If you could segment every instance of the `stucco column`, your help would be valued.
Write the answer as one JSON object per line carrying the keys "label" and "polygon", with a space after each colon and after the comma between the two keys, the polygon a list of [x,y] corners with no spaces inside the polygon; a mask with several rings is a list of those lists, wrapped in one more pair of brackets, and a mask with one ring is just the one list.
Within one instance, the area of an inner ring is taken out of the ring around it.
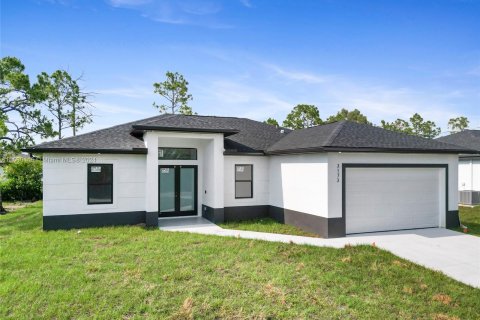
{"label": "stucco column", "polygon": [[214,155],[213,159],[213,163],[214,185],[214,208],[224,208],[224,154],[223,156],[224,148],[224,140],[223,135],[216,135],[213,142]]}
{"label": "stucco column", "polygon": [[146,132],[144,136],[144,140],[147,148],[148,148],[148,153],[146,159],[146,183],[145,190],[146,194],[145,197],[146,205],[145,203],[146,211],[146,222],[147,226],[158,226],[158,143],[158,135],[153,132]]}

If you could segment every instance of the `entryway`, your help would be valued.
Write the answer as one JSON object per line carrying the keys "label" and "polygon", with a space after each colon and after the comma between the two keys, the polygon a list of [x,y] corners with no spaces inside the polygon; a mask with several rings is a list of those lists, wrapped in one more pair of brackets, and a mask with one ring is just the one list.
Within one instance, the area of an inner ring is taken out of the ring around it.
{"label": "entryway", "polygon": [[169,231],[197,230],[200,230],[204,232],[208,232],[222,230],[222,228],[208,220],[202,217],[197,216],[193,217],[168,218],[159,219],[158,225],[160,230]]}
{"label": "entryway", "polygon": [[160,165],[158,170],[159,178],[159,208],[158,206],[159,217],[196,216],[197,214],[197,185],[198,167],[195,165]]}

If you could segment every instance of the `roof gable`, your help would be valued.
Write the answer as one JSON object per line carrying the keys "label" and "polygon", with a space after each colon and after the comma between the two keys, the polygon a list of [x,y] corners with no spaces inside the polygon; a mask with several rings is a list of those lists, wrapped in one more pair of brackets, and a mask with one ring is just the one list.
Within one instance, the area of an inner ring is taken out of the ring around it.
{"label": "roof gable", "polygon": [[278,142],[267,149],[267,153],[273,154],[280,153],[302,152],[311,151],[350,151],[405,152],[421,152],[444,153],[472,152],[465,148],[438,141],[391,131],[381,128],[366,124],[362,124],[350,121],[341,121],[333,123],[294,131]]}

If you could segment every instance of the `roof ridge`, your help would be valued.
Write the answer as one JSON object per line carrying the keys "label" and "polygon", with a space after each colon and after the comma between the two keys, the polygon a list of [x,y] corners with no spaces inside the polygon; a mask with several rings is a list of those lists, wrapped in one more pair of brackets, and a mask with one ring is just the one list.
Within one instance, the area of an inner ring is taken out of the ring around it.
{"label": "roof ridge", "polygon": [[[161,114],[154,117],[144,119],[136,121],[135,121],[136,123],[140,122],[143,122],[142,124],[142,125],[150,123],[154,121],[168,119],[174,117],[172,116],[176,116],[176,114],[168,114],[164,113],[166,114]],[[145,120],[149,120],[145,122],[144,123]],[[156,119],[159,118],[161,119]]]}
{"label": "roof ridge", "polygon": [[335,140],[342,130],[347,122],[346,120],[339,121],[337,127],[333,130],[332,131],[330,135],[327,139],[324,144],[324,146],[328,146],[332,144],[334,140]]}
{"label": "roof ridge", "polygon": [[190,115],[186,114],[182,114],[178,113],[176,114],[169,114],[172,115],[178,116],[195,117],[209,117],[213,118],[236,119],[244,119],[249,120],[256,121],[258,120],[253,120],[248,118],[242,117],[226,116],[208,115],[192,114]]}

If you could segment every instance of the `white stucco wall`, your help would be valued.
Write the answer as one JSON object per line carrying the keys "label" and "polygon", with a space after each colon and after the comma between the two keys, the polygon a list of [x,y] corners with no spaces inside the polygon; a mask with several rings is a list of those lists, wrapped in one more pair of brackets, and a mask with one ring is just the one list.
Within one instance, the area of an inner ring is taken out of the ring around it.
{"label": "white stucco wall", "polygon": [[204,155],[204,165],[203,169],[204,175],[204,182],[203,186],[199,186],[199,194],[202,198],[203,204],[213,208],[224,208],[224,158],[223,154],[224,150],[224,139],[223,134],[213,134],[211,139],[207,142]]}
{"label": "white stucco wall", "polygon": [[[118,212],[145,211],[145,206],[146,155],[90,154],[70,154],[45,154],[43,162],[43,212],[44,216],[61,215]],[[90,163],[105,164],[113,164],[113,204],[105,204],[87,205],[87,163],[86,158]]]}
{"label": "white stucco wall", "polygon": [[287,155],[271,156],[269,168],[269,185],[270,187],[269,204],[274,206],[319,216],[328,217],[328,159],[326,153],[315,153],[317,154]]}
{"label": "white stucco wall", "polygon": [[473,160],[472,163],[472,190],[479,191],[480,191],[480,160]]}
{"label": "white stucco wall", "polygon": [[328,153],[328,178],[329,190],[328,197],[329,201],[328,212],[330,218],[342,217],[342,164],[347,163],[369,163],[402,164],[449,164],[449,185],[448,183],[449,192],[448,196],[449,200],[449,210],[458,210],[458,155],[442,154],[411,154],[389,153],[344,153]]}
{"label": "white stucco wall", "polygon": [[459,159],[459,170],[458,187],[460,191],[465,190],[469,190],[480,191],[480,159],[476,160],[471,159],[465,160]]}
{"label": "white stucco wall", "polygon": [[[240,206],[269,205],[269,157],[263,156],[224,156],[224,199],[225,207]],[[253,165],[253,198],[243,199],[235,199],[235,164],[249,164]]]}

